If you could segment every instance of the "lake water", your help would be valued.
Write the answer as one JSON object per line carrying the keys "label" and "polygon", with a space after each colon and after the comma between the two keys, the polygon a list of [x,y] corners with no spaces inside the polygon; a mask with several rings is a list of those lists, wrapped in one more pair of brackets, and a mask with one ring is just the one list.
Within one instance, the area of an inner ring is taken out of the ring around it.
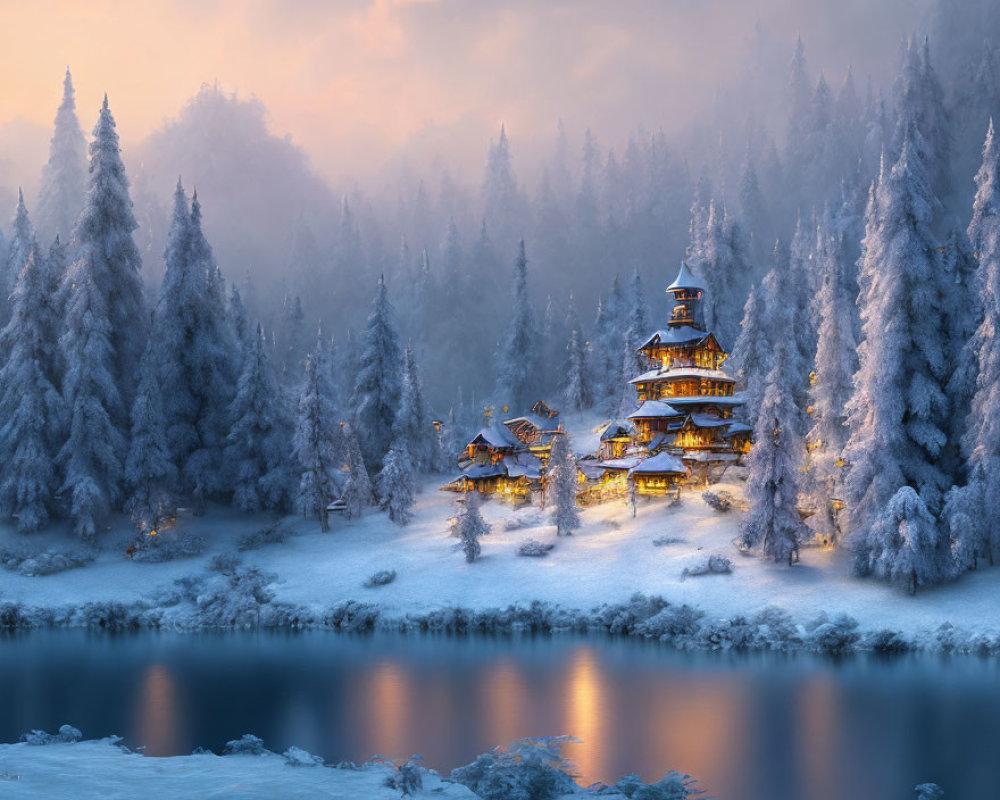
{"label": "lake water", "polygon": [[647,642],[575,637],[462,638],[389,635],[357,637],[328,633],[142,634],[113,636],[75,630],[31,633],[0,639],[0,741],[14,741],[30,727],[51,730],[68,721],[90,739],[115,733],[154,756],[189,753],[196,745],[218,750],[229,740],[251,731],[278,753],[293,744],[331,760],[363,761],[375,753],[398,758],[421,752],[427,765],[445,772],[495,745],[526,736],[572,734],[584,741],[567,749],[583,782],[612,781],[633,770],[649,781],[672,769],[692,774],[709,794],[721,800],[883,800],[911,798],[915,783],[932,780],[944,786],[951,800],[1000,797],[1000,663],[972,658],[905,657],[886,660],[861,657],[839,662],[805,656],[681,654]]}

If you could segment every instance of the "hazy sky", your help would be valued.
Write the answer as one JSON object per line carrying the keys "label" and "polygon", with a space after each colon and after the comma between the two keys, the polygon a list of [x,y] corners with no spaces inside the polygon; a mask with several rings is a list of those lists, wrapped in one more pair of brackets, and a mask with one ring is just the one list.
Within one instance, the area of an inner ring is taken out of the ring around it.
{"label": "hazy sky", "polygon": [[175,113],[203,82],[219,81],[224,89],[257,95],[270,110],[273,131],[301,143],[323,175],[360,174],[388,159],[404,144],[422,153],[450,147],[460,165],[482,162],[486,141],[505,120],[514,139],[551,138],[558,117],[574,132],[591,125],[609,144],[639,123],[670,129],[704,104],[721,80],[729,80],[758,20],[784,48],[802,31],[812,69],[829,68],[837,83],[847,62],[861,75],[887,69],[901,36],[917,27],[923,0],[770,0],[766,3],[737,0],[555,0],[341,0],[76,0],[0,0],[1,150],[10,150],[9,142],[38,137],[37,124],[49,130],[58,100],[64,65],[73,69],[82,124],[89,133],[103,92],[107,90],[125,144],[139,140]]}

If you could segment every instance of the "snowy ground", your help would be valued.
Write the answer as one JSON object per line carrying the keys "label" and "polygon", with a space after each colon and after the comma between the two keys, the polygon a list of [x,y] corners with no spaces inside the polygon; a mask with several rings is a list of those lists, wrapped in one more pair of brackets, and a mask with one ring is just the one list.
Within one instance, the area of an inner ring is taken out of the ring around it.
{"label": "snowy ground", "polygon": [[[136,753],[127,753],[106,740],[35,746],[24,743],[0,746],[0,796],[11,799],[36,798],[87,800],[94,798],[130,800],[138,796],[176,800],[206,800],[213,798],[240,800],[268,800],[272,798],[326,798],[330,800],[398,800],[400,792],[382,785],[391,770],[387,767],[375,766],[357,770],[333,769],[320,766],[291,766],[278,754],[218,756],[210,753],[166,758],[148,758]],[[442,782],[427,774],[423,792],[417,795],[462,800],[474,798],[474,794],[461,785]]]}
{"label": "snowy ground", "polygon": [[[482,609],[540,600],[585,612],[606,602],[621,602],[638,592],[700,607],[713,619],[778,606],[803,623],[823,610],[832,616],[843,611],[859,620],[863,629],[890,627],[910,636],[948,622],[967,630],[995,633],[1000,629],[1000,569],[983,569],[952,584],[908,596],[885,585],[849,577],[845,553],[817,548],[804,549],[800,565],[790,567],[740,555],[734,545],[740,513],[719,514],[706,505],[696,490],[685,491],[680,508],[670,508],[661,500],[642,501],[636,519],[624,503],[613,503],[581,511],[583,526],[574,536],[558,540],[547,513],[532,507],[517,512],[494,500],[482,508],[494,531],[482,541],[483,557],[469,565],[447,529],[457,495],[437,490],[442,480],[426,481],[410,525],[402,529],[389,523],[384,514],[373,511],[356,521],[333,520],[330,533],[321,533],[317,524],[290,517],[283,522],[295,532],[286,541],[242,554],[245,563],[277,574],[276,599],[321,610],[346,599],[377,603],[388,617],[455,607]],[[105,548],[91,565],[50,576],[28,577],[0,569],[0,601],[20,601],[31,607],[72,608],[89,601],[133,601],[148,598],[180,577],[204,572],[212,555],[235,550],[239,538],[272,522],[274,518],[213,509],[205,517],[187,522],[188,530],[205,536],[209,546],[201,556],[162,563],[136,563],[123,557],[129,531],[121,519],[104,535]],[[8,528],[0,528],[0,549],[70,545],[74,542],[67,530],[52,530],[27,538]],[[683,570],[716,552],[734,561],[733,574],[683,578]],[[517,557],[517,546],[529,537],[556,543],[556,548],[545,558]],[[399,574],[392,584],[370,590],[362,585],[373,572],[392,569]],[[589,443],[578,433],[573,448],[581,453],[597,440],[588,424]],[[654,547],[653,541],[664,536],[683,540],[677,543]],[[512,520],[527,527],[504,530]],[[739,493],[739,482],[723,487]]]}

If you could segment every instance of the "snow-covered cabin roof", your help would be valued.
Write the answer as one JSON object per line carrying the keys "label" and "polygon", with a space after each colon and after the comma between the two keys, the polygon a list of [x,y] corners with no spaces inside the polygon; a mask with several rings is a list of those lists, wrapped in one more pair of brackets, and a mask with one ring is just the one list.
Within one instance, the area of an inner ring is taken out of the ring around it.
{"label": "snow-covered cabin roof", "polygon": [[511,477],[526,477],[535,479],[540,478],[542,463],[537,457],[529,453],[519,453],[503,456],[502,463],[506,469],[507,475]]}
{"label": "snow-covered cabin roof", "polygon": [[608,441],[617,438],[627,438],[631,436],[634,431],[634,426],[624,423],[612,422],[605,428],[600,437],[600,442]]}
{"label": "snow-covered cabin roof", "polygon": [[694,405],[704,405],[732,407],[743,405],[745,401],[741,394],[738,393],[732,396],[719,396],[699,395],[676,397],[670,397],[670,404],[677,408],[681,408]]}
{"label": "snow-covered cabin roof", "polygon": [[733,462],[738,461],[740,455],[735,453],[704,451],[689,451],[684,454],[683,459],[687,461],[702,462]]}
{"label": "snow-covered cabin roof", "polygon": [[604,470],[631,470],[643,460],[644,456],[634,455],[636,456],[626,456],[614,459],[604,460],[598,463]]}
{"label": "snow-covered cabin roof", "polygon": [[686,474],[687,470],[680,458],[664,451],[645,459],[630,470],[630,473],[649,474]]}
{"label": "snow-covered cabin roof", "polygon": [[560,422],[558,414],[551,417],[541,415],[534,413],[529,413],[522,416],[504,420],[504,425],[509,427],[518,425],[520,423],[527,423],[537,430],[546,432],[555,431],[559,429]]}
{"label": "snow-covered cabin roof", "polygon": [[605,471],[598,460],[592,457],[586,457],[577,460],[577,466],[579,471],[589,480],[596,480],[603,476]]}
{"label": "snow-covered cabin roof", "polygon": [[461,469],[464,477],[471,479],[475,479],[500,476],[506,474],[506,470],[502,464],[498,462],[497,464],[485,464],[471,463]]}
{"label": "snow-covered cabin roof", "polygon": [[523,444],[508,431],[506,427],[495,425],[481,429],[469,443],[471,445],[482,443],[494,448],[504,448],[519,447]]}
{"label": "snow-covered cabin roof", "polygon": [[742,422],[732,422],[724,435],[726,438],[737,434],[746,433],[752,433],[752,427]]}
{"label": "snow-covered cabin roof", "polygon": [[628,419],[641,419],[683,416],[683,412],[679,412],[669,404],[661,400],[647,400],[640,404],[637,410],[628,416]]}
{"label": "snow-covered cabin roof", "polygon": [[715,415],[702,413],[691,413],[688,417],[693,426],[700,428],[712,428],[728,426],[733,424],[733,420],[723,419]]}
{"label": "snow-covered cabin roof", "polygon": [[692,289],[705,291],[705,287],[703,283],[692,274],[687,265],[686,262],[682,261],[677,276],[671,284],[667,287],[666,292],[671,293],[688,289]]}

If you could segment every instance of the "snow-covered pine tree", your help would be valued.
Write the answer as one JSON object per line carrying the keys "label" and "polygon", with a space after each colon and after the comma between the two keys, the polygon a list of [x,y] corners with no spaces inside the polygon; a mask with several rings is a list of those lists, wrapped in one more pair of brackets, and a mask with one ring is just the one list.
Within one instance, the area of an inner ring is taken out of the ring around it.
{"label": "snow-covered pine tree", "polygon": [[810,392],[812,427],[808,434],[813,485],[818,495],[815,499],[820,508],[814,518],[819,526],[817,530],[831,541],[836,537],[836,528],[832,514],[831,499],[840,496],[843,474],[841,457],[847,441],[846,409],[853,391],[853,377],[857,370],[857,347],[853,330],[853,300],[845,272],[846,266],[838,257],[840,251],[833,236],[825,231],[820,234],[818,260],[823,282],[816,303],[819,320],[817,349],[814,362],[814,380]]}
{"label": "snow-covered pine tree", "polygon": [[645,371],[645,357],[638,351],[631,328],[622,336],[621,363],[619,372],[621,385],[619,400],[614,411],[618,417],[624,418],[636,410],[638,404],[636,388],[630,381],[639,377]]}
{"label": "snow-covered pine tree", "polygon": [[714,331],[724,347],[731,347],[737,336],[741,309],[749,286],[750,272],[743,233],[737,221],[714,202],[710,205],[709,217],[703,256],[695,269],[706,285],[705,320],[709,330]]}
{"label": "snow-covered pine tree", "polygon": [[745,306],[740,332],[729,360],[744,394],[745,403],[738,411],[740,418],[754,429],[763,397],[765,381],[771,369],[772,355],[772,336],[774,332],[768,329],[766,315],[767,304],[761,288],[754,286],[750,291]]}
{"label": "snow-covered pine tree", "polygon": [[519,243],[514,273],[513,307],[507,329],[500,343],[497,362],[496,398],[500,405],[508,406],[510,413],[514,415],[528,411],[536,398],[534,394],[538,388],[532,383],[536,374],[538,340],[536,326],[527,288],[527,260],[523,238]]}
{"label": "snow-covered pine tree", "polygon": [[458,516],[457,525],[457,531],[467,563],[471,563],[477,559],[481,553],[480,537],[490,534],[490,527],[483,519],[480,510],[480,500],[478,491],[473,490],[464,494],[464,507]]}
{"label": "snow-covered pine tree", "polygon": [[567,326],[570,331],[570,338],[566,348],[566,357],[564,375],[563,401],[569,411],[579,411],[591,408],[594,400],[590,379],[590,373],[587,362],[587,353],[580,328],[580,322],[576,311],[572,293],[570,297],[570,310],[567,321]]}
{"label": "snow-covered pine tree", "polygon": [[811,301],[819,289],[822,276],[817,271],[814,250],[816,239],[816,229],[799,215],[796,224],[796,229],[789,248],[787,261],[777,258],[775,266],[787,266],[787,272],[782,277],[782,302],[788,306],[793,340],[797,351],[792,355],[797,364],[792,367],[798,370],[792,374],[796,402],[803,410],[808,392],[808,375],[816,350],[816,322],[811,311]]}
{"label": "snow-covered pine tree", "polygon": [[556,511],[555,516],[558,536],[572,535],[573,531],[581,527],[576,505],[576,488],[578,484],[576,463],[571,453],[568,435],[555,436],[552,446],[550,459],[548,463],[548,481],[554,492]]}
{"label": "snow-covered pine tree", "polygon": [[380,508],[388,513],[389,519],[397,525],[405,526],[409,522],[416,488],[415,484],[414,465],[406,439],[395,439],[392,444],[385,458],[383,467],[376,479],[376,494],[378,495]]}
{"label": "snow-covered pine tree", "polygon": [[51,337],[52,296],[46,283],[46,270],[37,248],[33,248],[24,267],[17,278],[11,298],[11,319],[0,334],[0,349],[8,356],[0,371],[0,417],[5,421],[0,430],[0,515],[15,519],[20,532],[35,532],[48,521],[58,483],[53,464],[64,425],[64,407],[56,387],[55,368],[55,343]]}
{"label": "snow-covered pine tree", "polygon": [[434,453],[435,449],[434,432],[424,396],[423,384],[420,376],[412,346],[406,345],[403,357],[403,381],[399,408],[393,427],[393,442],[403,442],[412,464],[412,469],[423,472],[434,468]]}
{"label": "snow-covered pine tree", "polygon": [[959,497],[949,498],[948,519],[953,520],[955,511],[961,508],[967,518],[962,526],[951,525],[959,545],[956,559],[960,568],[974,568],[981,557],[992,563],[1000,552],[1000,514],[995,501],[1000,494],[1000,428],[996,425],[1000,416],[1000,353],[997,349],[996,338],[1000,329],[1000,146],[991,120],[983,150],[983,160],[975,179],[977,188],[968,235],[978,259],[978,305],[982,314],[982,320],[970,340],[962,357],[974,359],[978,374],[967,420],[967,426],[962,445],[966,460],[967,485]]}
{"label": "snow-covered pine tree", "polygon": [[86,180],[86,152],[84,136],[76,114],[75,95],[70,71],[67,66],[64,80],[63,97],[55,118],[54,131],[50,144],[48,161],[43,169],[37,211],[37,226],[43,241],[49,241],[58,235],[64,241],[69,241],[77,218],[85,204]]}
{"label": "snow-covered pine tree", "polygon": [[[912,486],[931,515],[937,515],[950,480],[938,464],[946,438],[948,402],[942,386],[948,371],[942,304],[947,296],[940,257],[929,225],[936,201],[929,189],[918,150],[909,143],[915,131],[904,139],[900,157],[890,171],[883,169],[870,194],[860,278],[860,304],[864,339],[859,348],[859,367],[848,411],[850,437],[845,452],[849,467],[845,485],[856,574],[887,573],[880,536],[899,521],[888,516],[890,503],[902,487]],[[933,552],[946,558],[948,550],[933,546]],[[933,572],[940,575],[947,571],[944,563]]]}
{"label": "snow-covered pine tree", "polygon": [[380,276],[371,312],[367,321],[354,390],[351,401],[356,428],[364,433],[361,446],[366,466],[373,471],[380,469],[382,461],[390,446],[393,426],[399,407],[402,387],[401,374],[402,360],[397,336],[392,321],[392,307],[389,301],[384,277]]}
{"label": "snow-covered pine tree", "polygon": [[798,558],[799,544],[806,530],[798,513],[799,476],[804,450],[803,441],[797,430],[799,416],[790,389],[791,379],[788,353],[789,343],[780,340],[775,349],[773,366],[766,379],[764,394],[754,433],[754,440],[748,460],[749,473],[745,490],[750,509],[741,524],[741,544],[748,550],[762,544],[762,553],[778,562],[786,561],[790,564]]}
{"label": "snow-covered pine tree", "polygon": [[75,273],[84,272],[88,292],[98,292],[95,303],[101,306],[110,326],[107,332],[113,379],[120,402],[112,420],[121,432],[128,429],[127,415],[135,389],[135,377],[146,340],[148,315],[144,306],[140,254],[132,236],[138,225],[134,216],[128,189],[129,185],[120,153],[119,140],[112,114],[105,96],[90,146],[89,185],[86,204],[74,230],[74,241],[71,250],[75,258]]}
{"label": "snow-covered pine tree", "polygon": [[343,442],[341,447],[348,473],[348,477],[342,498],[346,506],[346,512],[349,519],[361,516],[365,507],[372,505],[374,497],[373,487],[363,458],[358,437],[352,425],[346,424],[341,427]]}
{"label": "snow-covered pine tree", "polygon": [[285,296],[278,339],[279,344],[280,370],[283,386],[297,386],[301,379],[303,363],[308,346],[305,316],[300,296]]}
{"label": "snow-covered pine tree", "polygon": [[98,239],[85,246],[84,251],[68,270],[65,283],[69,288],[65,320],[65,331],[60,339],[62,358],[66,368],[62,389],[69,421],[68,437],[57,457],[65,478],[62,488],[70,496],[70,514],[77,534],[88,539],[96,536],[98,521],[121,499],[121,483],[127,443],[120,425],[127,416],[116,380],[116,363],[112,334],[113,326],[107,304],[107,295],[102,287],[108,279],[102,260],[96,250]]}
{"label": "snow-covered pine tree", "polygon": [[339,469],[336,443],[340,433],[331,402],[330,376],[322,341],[318,342],[316,351],[305,360],[305,377],[299,398],[296,430],[293,442],[293,450],[298,466],[299,479],[296,497],[296,506],[305,517],[319,520],[323,531],[328,530],[326,507],[335,497],[335,477]]}
{"label": "snow-covered pine tree", "polygon": [[637,265],[634,269],[630,284],[628,313],[624,315],[625,328],[630,334],[631,339],[636,349],[640,346],[649,332],[648,317],[646,307],[646,299],[642,281]]}
{"label": "snow-covered pine tree", "polygon": [[131,432],[128,452],[125,462],[124,481],[127,495],[125,510],[142,530],[152,530],[159,518],[169,507],[171,500],[170,489],[176,482],[176,470],[170,458],[163,407],[163,394],[159,379],[160,369],[157,351],[150,338],[141,361],[136,396],[131,409]]}
{"label": "snow-covered pine tree", "polygon": [[234,354],[238,363],[242,364],[252,337],[248,315],[239,289],[234,282],[231,288],[230,296],[226,312],[227,324],[236,343]]}
{"label": "snow-covered pine tree", "polygon": [[938,523],[918,493],[910,486],[904,485],[891,497],[885,510],[875,519],[869,536],[868,559],[868,570],[874,577],[904,588],[912,595],[917,587],[940,583],[951,577],[948,541],[941,534]]}
{"label": "snow-covered pine tree", "polygon": [[6,324],[10,317],[10,296],[19,275],[24,268],[35,245],[36,239],[34,227],[31,222],[23,196],[23,191],[19,188],[15,215],[11,225],[11,235],[8,244],[6,260],[0,286],[0,323]]}
{"label": "snow-covered pine tree", "polygon": [[287,500],[290,486],[290,466],[288,456],[290,434],[276,379],[268,359],[264,334],[258,325],[256,335],[238,383],[235,396],[229,411],[233,423],[226,442],[225,457],[235,507],[245,511],[257,511],[282,508]]}

